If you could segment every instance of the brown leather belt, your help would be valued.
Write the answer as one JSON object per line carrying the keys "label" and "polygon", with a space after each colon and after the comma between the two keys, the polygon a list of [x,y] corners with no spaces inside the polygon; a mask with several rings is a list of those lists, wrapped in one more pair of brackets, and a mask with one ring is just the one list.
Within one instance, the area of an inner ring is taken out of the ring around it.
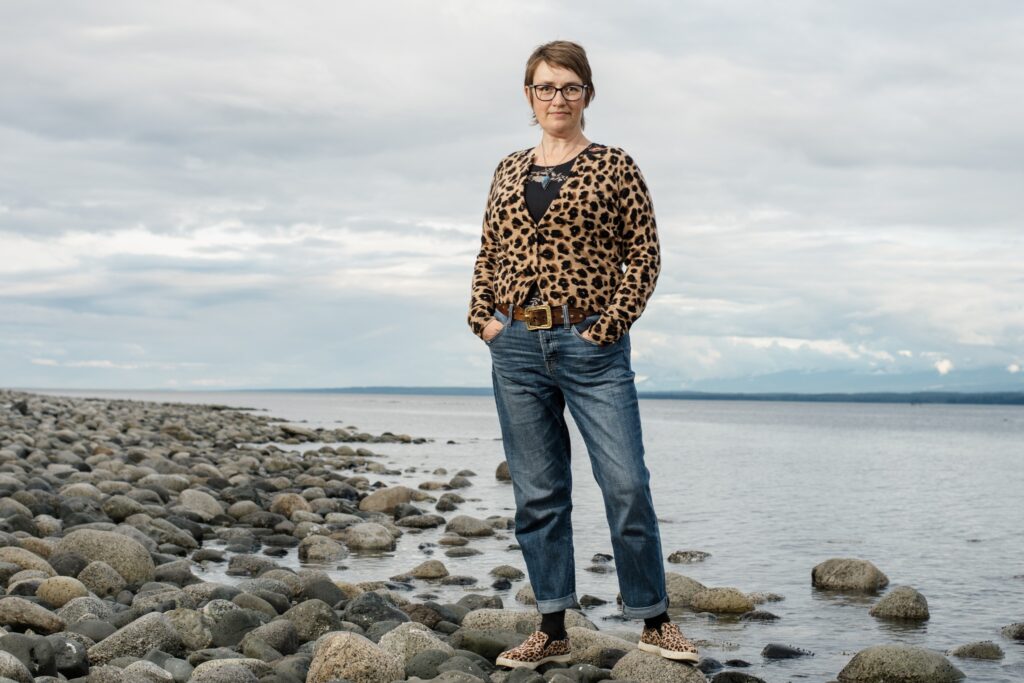
{"label": "brown leather belt", "polygon": [[[543,329],[550,329],[556,325],[564,325],[563,306],[538,305],[524,307],[516,306],[512,316],[514,320],[526,321],[528,330]],[[593,313],[584,309],[569,307],[569,324],[574,324],[580,322]],[[496,308],[507,316],[509,307],[507,304],[497,304]]]}

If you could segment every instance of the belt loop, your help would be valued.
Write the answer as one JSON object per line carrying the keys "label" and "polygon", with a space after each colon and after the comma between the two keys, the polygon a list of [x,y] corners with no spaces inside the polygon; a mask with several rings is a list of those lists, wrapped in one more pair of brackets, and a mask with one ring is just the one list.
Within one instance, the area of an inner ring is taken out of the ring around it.
{"label": "belt loop", "polygon": [[515,306],[514,299],[508,303],[508,308],[507,321],[506,325],[510,327],[514,324],[515,320]]}
{"label": "belt loop", "polygon": [[570,316],[569,311],[569,306],[567,302],[561,306],[562,310],[563,318],[563,326],[565,330],[569,330],[571,326]]}

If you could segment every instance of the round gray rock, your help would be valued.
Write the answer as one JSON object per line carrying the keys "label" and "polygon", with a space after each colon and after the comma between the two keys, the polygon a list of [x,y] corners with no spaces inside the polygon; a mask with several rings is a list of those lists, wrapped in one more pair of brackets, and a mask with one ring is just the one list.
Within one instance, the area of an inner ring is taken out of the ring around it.
{"label": "round gray rock", "polygon": [[188,510],[196,514],[205,521],[209,521],[218,516],[224,514],[224,509],[220,502],[211,495],[205,492],[193,489],[186,489],[179,494],[179,504]]}
{"label": "round gray rock", "polygon": [[[57,574],[46,560],[32,552],[23,548],[12,546],[0,547],[0,562],[8,563],[17,565],[24,570],[30,570],[32,569],[42,571],[48,576],[53,576]],[[59,554],[57,551],[50,554],[55,555]]]}
{"label": "round gray rock", "polygon": [[147,660],[139,660],[131,664],[124,668],[124,673],[127,678],[134,683],[173,683],[174,679],[172,675],[156,664]]}
{"label": "round gray rock", "polygon": [[36,595],[50,605],[56,608],[61,607],[74,598],[87,596],[90,590],[78,579],[66,576],[49,577],[41,583],[36,591]]}
{"label": "round gray rock", "polygon": [[33,683],[33,677],[27,667],[14,655],[6,651],[0,650],[0,677],[6,678],[19,683]]}
{"label": "round gray rock", "polygon": [[367,551],[384,551],[394,549],[395,539],[384,525],[373,522],[364,522],[345,528],[344,537],[345,544],[349,549]]}
{"label": "round gray rock", "polygon": [[360,635],[349,632],[334,632],[326,634],[316,641],[306,683],[327,683],[335,679],[346,679],[363,683],[388,683],[405,679],[404,661],[397,656],[383,651],[371,641]]}
{"label": "round gray rock", "polygon": [[419,579],[436,579],[446,577],[450,574],[442,561],[436,560],[426,560],[411,570],[409,573],[412,577]]}
{"label": "round gray rock", "polygon": [[454,655],[454,649],[450,645],[443,641],[428,628],[422,624],[414,622],[408,622],[401,624],[384,635],[380,638],[379,645],[381,650],[401,658],[403,666],[409,663],[417,654],[430,650],[444,651],[449,657]]}
{"label": "round gray rock", "polygon": [[887,576],[883,573],[870,561],[852,558],[832,558],[815,566],[812,571],[812,586],[828,590],[861,591],[874,592],[887,586],[889,582]]}
{"label": "round gray rock", "polygon": [[707,679],[701,671],[686,664],[669,660],[653,654],[634,649],[621,658],[612,669],[612,678],[639,681],[646,683],[706,683]]}
{"label": "round gray rock", "polygon": [[466,515],[458,515],[450,520],[446,526],[445,531],[450,533],[454,533],[464,537],[473,537],[492,536],[494,533],[494,529],[488,521],[483,520]]}
{"label": "round gray rock", "polygon": [[930,615],[926,598],[912,587],[906,586],[898,586],[893,588],[882,597],[869,611],[870,615],[880,618],[921,621],[928,620]]}
{"label": "round gray rock", "polygon": [[670,602],[673,607],[689,606],[692,598],[695,594],[706,589],[706,586],[696,580],[675,572],[666,572],[666,589]]}
{"label": "round gray rock", "polygon": [[78,579],[91,591],[100,597],[115,595],[125,588],[127,582],[115,569],[105,562],[101,561],[91,561],[78,575]]}
{"label": "round gray rock", "polygon": [[690,607],[695,610],[716,613],[735,614],[749,612],[754,609],[753,601],[744,593],[735,588],[725,587],[707,588],[692,595],[690,602]]}
{"label": "round gray rock", "polygon": [[306,642],[315,640],[324,634],[341,628],[341,620],[330,606],[318,599],[312,599],[301,602],[283,614],[282,618],[290,621],[293,625],[301,642]]}
{"label": "round gray rock", "polygon": [[1004,627],[1001,630],[1002,635],[1009,639],[1018,640],[1024,640],[1024,622],[1017,622]]}
{"label": "round gray rock", "polygon": [[0,599],[0,622],[6,626],[14,626],[30,628],[37,633],[50,634],[65,630],[65,622],[57,615],[41,606],[20,597],[6,597]]}
{"label": "round gray rock", "polygon": [[905,645],[881,645],[868,648],[857,653],[838,675],[839,683],[890,683],[894,681],[901,683],[953,683],[964,678],[964,674],[950,663],[944,655],[927,649]]}
{"label": "round gray rock", "polygon": [[143,583],[153,579],[155,567],[153,561],[148,552],[142,544],[129,537],[119,533],[89,529],[82,529],[71,532],[61,539],[54,550],[54,554],[77,553],[90,560],[99,560],[105,562],[113,568],[129,583]]}
{"label": "round gray rock", "polygon": [[991,641],[981,641],[962,645],[953,649],[948,654],[952,656],[963,658],[991,660],[999,660],[1004,658],[1004,652],[999,645]]}
{"label": "round gray rock", "polygon": [[252,658],[233,658],[207,661],[196,666],[190,681],[202,680],[217,681],[224,680],[215,676],[205,679],[205,674],[229,667],[237,667],[244,668],[257,680],[262,677],[273,674],[273,669],[268,663]]}
{"label": "round gray rock", "polygon": [[397,505],[427,498],[426,494],[404,486],[394,486],[380,489],[371,493],[361,500],[359,504],[359,509],[365,511],[372,511],[392,513]]}
{"label": "round gray rock", "polygon": [[314,563],[329,563],[347,556],[347,551],[343,545],[328,537],[317,535],[308,535],[298,545],[298,556],[300,561]]}
{"label": "round gray rock", "polygon": [[105,664],[115,658],[128,655],[142,658],[151,649],[158,649],[173,655],[177,655],[183,652],[183,643],[178,633],[167,616],[161,613],[150,613],[142,616],[88,649],[88,657],[91,664]]}
{"label": "round gray rock", "polygon": [[259,679],[250,669],[243,665],[235,663],[238,659],[230,659],[226,660],[212,660],[203,664],[217,664],[221,666],[210,667],[199,673],[198,667],[188,680],[189,683],[258,683]]}

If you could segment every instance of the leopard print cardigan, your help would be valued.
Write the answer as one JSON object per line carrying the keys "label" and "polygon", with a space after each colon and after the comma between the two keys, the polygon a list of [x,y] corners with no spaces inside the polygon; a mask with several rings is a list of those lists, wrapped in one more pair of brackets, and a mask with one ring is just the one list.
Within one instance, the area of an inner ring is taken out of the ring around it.
{"label": "leopard print cardigan", "polygon": [[654,290],[660,270],[660,249],[652,203],[645,181],[633,160],[621,149],[594,144],[578,156],[571,175],[538,224],[533,221],[526,207],[524,192],[533,158],[532,149],[513,153],[503,159],[495,171],[484,216],[481,243],[474,269],[468,323],[478,337],[491,319],[496,303],[523,305],[535,279],[542,297],[552,305],[564,304],[602,314],[589,329],[591,337],[602,346],[619,340],[640,316]]}

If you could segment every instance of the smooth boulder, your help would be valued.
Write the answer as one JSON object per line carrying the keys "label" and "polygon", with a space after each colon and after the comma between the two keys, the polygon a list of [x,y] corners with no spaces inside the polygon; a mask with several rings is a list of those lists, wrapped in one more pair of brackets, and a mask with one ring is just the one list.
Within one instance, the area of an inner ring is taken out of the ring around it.
{"label": "smooth boulder", "polygon": [[889,583],[888,577],[883,573],[870,561],[852,558],[831,558],[815,566],[812,571],[812,585],[817,588],[829,590],[875,592],[886,587]]}
{"label": "smooth boulder", "polygon": [[181,637],[167,616],[161,613],[153,612],[140,617],[88,649],[88,659],[93,664],[105,664],[116,658],[124,656],[142,657],[152,649],[158,649],[173,655],[181,654],[184,650]]}
{"label": "smooth boulder", "polygon": [[393,550],[395,546],[395,539],[384,525],[373,522],[364,522],[350,526],[344,530],[344,543],[350,550],[373,551],[382,551]]}
{"label": "smooth boulder", "polygon": [[143,583],[154,579],[155,565],[149,553],[141,543],[128,536],[119,533],[90,529],[82,529],[71,532],[60,540],[53,554],[75,552],[89,560],[104,562],[113,568],[129,583]]}
{"label": "smooth boulder", "polygon": [[697,611],[727,614],[740,614],[752,611],[754,607],[753,601],[744,593],[735,588],[725,587],[717,587],[713,588],[707,588],[692,595],[690,601],[690,607]]}
{"label": "smooth boulder", "polygon": [[322,636],[316,641],[306,683],[325,683],[337,679],[347,679],[356,683],[388,683],[405,679],[404,661],[396,655],[386,653],[371,641],[359,634],[348,632],[331,632]]}
{"label": "smooth boulder", "polygon": [[696,668],[636,649],[629,652],[618,661],[612,669],[612,679],[623,679],[647,683],[706,683],[707,679],[702,671]]}
{"label": "smooth boulder", "polygon": [[954,683],[964,678],[964,674],[950,663],[946,657],[939,653],[919,647],[904,645],[880,645],[867,648],[857,653],[838,675],[838,682],[843,683],[890,683],[894,681],[901,683]]}
{"label": "smooth boulder", "polygon": [[930,615],[927,601],[925,597],[910,586],[896,586],[888,592],[870,609],[869,614],[877,618],[894,619],[913,621],[923,621],[928,620]]}

